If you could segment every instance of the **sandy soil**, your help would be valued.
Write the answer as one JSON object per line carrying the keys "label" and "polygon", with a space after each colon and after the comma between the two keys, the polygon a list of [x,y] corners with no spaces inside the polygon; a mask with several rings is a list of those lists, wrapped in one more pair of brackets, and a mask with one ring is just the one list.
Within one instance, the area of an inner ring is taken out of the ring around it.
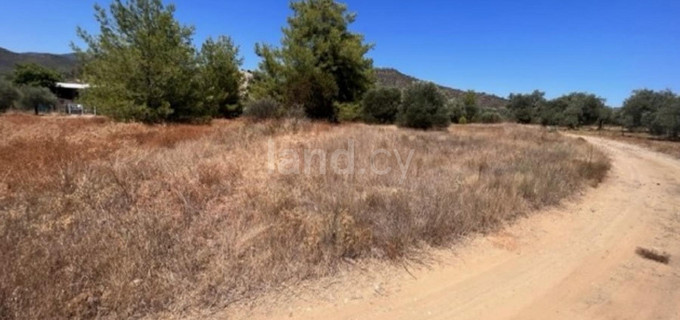
{"label": "sandy soil", "polygon": [[[199,318],[299,319],[680,319],[680,161],[639,147],[601,138],[587,137],[588,141],[608,152],[613,161],[612,171],[604,183],[563,206],[520,220],[496,234],[468,239],[453,250],[436,250],[428,263],[401,267],[373,261],[349,268],[334,278],[297,285],[293,289],[270,294],[257,303],[239,306],[218,314],[203,315]],[[635,252],[638,247],[653,248],[672,254],[670,264],[663,264],[641,258]]]}

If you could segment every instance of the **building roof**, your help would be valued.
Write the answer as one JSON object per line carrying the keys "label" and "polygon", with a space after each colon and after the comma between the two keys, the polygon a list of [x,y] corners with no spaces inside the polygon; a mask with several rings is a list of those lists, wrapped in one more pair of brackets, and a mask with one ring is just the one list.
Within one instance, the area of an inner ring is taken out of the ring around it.
{"label": "building roof", "polygon": [[88,84],[73,83],[61,82],[57,82],[56,85],[57,88],[73,89],[80,90],[89,88],[91,86]]}

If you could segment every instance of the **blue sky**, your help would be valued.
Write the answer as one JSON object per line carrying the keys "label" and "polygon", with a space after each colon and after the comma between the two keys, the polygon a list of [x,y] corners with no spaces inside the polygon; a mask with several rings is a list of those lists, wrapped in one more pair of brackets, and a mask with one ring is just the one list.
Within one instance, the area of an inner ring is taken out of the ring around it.
{"label": "blue sky", "polygon": [[[532,0],[494,1],[483,0],[467,1],[424,0],[418,1],[346,0],[350,10],[358,13],[358,19],[352,28],[366,36],[367,41],[377,45],[370,54],[376,66],[396,68],[405,73],[457,88],[478,90],[505,96],[512,92],[527,92],[537,89],[544,90],[550,98],[574,91],[589,91],[606,98],[610,105],[618,107],[633,89],[642,88],[680,90],[680,0],[620,1],[575,0],[571,1]],[[252,51],[256,42],[278,43],[281,35],[280,30],[290,12],[286,0],[250,0],[240,1],[176,0],[177,16],[182,23],[195,25],[197,44],[207,36],[230,35],[241,48],[246,68],[254,69],[259,61]],[[0,46],[19,52],[31,51],[61,53],[69,52],[69,42],[76,40],[75,29],[77,25],[96,32],[92,8],[95,1],[83,0],[36,1],[19,1],[5,0],[0,6]]]}

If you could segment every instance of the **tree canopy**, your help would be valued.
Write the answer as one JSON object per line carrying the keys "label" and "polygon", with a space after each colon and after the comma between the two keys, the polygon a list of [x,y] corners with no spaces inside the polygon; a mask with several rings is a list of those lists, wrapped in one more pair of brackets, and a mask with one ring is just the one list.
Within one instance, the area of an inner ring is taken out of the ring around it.
{"label": "tree canopy", "polygon": [[652,134],[661,135],[666,135],[671,138],[677,138],[680,130],[680,98],[670,90],[658,91],[645,89],[634,91],[630,97],[624,101],[624,104],[621,110],[622,124],[631,129],[643,127],[647,128]]}
{"label": "tree canopy", "polygon": [[400,126],[419,129],[426,129],[449,126],[450,121],[450,116],[445,96],[441,93],[436,85],[432,83],[416,83],[407,88],[404,92],[403,100],[398,117],[398,122]]}
{"label": "tree canopy", "polygon": [[364,36],[349,31],[349,25],[355,21],[356,15],[348,12],[346,6],[332,0],[302,0],[290,3],[293,14],[288,20],[288,26],[283,29],[283,37],[280,48],[260,44],[256,45],[256,52],[262,59],[255,77],[253,93],[256,97],[268,96],[279,100],[288,107],[302,106],[309,117],[335,120],[337,115],[334,104],[358,102],[366,91],[373,85],[373,61],[365,56],[372,46],[364,43]]}
{"label": "tree canopy", "polygon": [[[229,39],[221,38],[216,42],[208,40],[199,56],[191,41],[195,28],[180,24],[175,18],[173,5],[164,5],[161,0],[114,0],[108,10],[95,5],[96,19],[99,24],[99,35],[92,35],[79,27],[78,34],[89,47],[85,50],[76,49],[84,63],[83,72],[85,80],[93,85],[83,97],[87,104],[94,105],[104,112],[120,120],[139,120],[148,122],[173,121],[192,121],[213,116],[216,109],[235,101],[239,86],[231,82],[240,82],[239,78],[224,80],[234,75],[232,64],[240,65],[240,60],[236,57],[237,51]],[[205,81],[217,81],[225,87],[206,86]]]}
{"label": "tree canopy", "polygon": [[56,71],[34,63],[27,63],[25,64],[17,64],[11,77],[14,84],[18,86],[27,86],[40,87],[54,89],[56,83],[62,80],[62,76]]}

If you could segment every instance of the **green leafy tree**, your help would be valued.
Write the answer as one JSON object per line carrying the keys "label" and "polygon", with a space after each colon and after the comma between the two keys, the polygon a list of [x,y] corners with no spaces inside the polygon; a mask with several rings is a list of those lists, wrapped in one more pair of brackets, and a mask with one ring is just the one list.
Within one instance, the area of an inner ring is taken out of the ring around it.
{"label": "green leafy tree", "polygon": [[603,99],[592,94],[576,92],[564,95],[549,102],[547,107],[541,113],[542,123],[550,125],[561,125],[573,128],[579,127],[585,125],[589,125],[600,124],[600,121],[605,113],[607,108]]}
{"label": "green leafy tree", "polygon": [[473,122],[478,119],[478,116],[480,112],[480,109],[477,104],[477,94],[473,91],[469,90],[465,95],[463,99],[463,105],[466,118],[470,121]]}
{"label": "green leafy tree", "polygon": [[435,84],[431,83],[416,83],[407,88],[404,93],[403,100],[398,117],[398,123],[400,126],[420,129],[429,129],[435,127],[445,127],[449,125],[450,121],[450,116],[449,111],[446,105],[446,99]]}
{"label": "green leafy tree", "polygon": [[537,90],[530,94],[510,94],[507,109],[511,111],[515,119],[520,123],[529,124],[527,123],[537,122],[537,113],[540,113],[544,109],[546,104],[545,93]]}
{"label": "green leafy tree", "polygon": [[206,107],[217,112],[219,115],[230,118],[240,115],[242,110],[241,103],[241,89],[243,84],[244,78],[240,70],[243,60],[239,56],[239,49],[229,37],[222,36],[215,40],[208,38],[202,46],[199,55],[198,62],[200,66],[199,74],[201,89],[204,101]]}
{"label": "green leafy tree", "polygon": [[632,129],[642,127],[646,127],[652,131],[658,131],[657,120],[656,113],[665,106],[671,105],[676,98],[675,94],[668,90],[659,92],[646,89],[634,91],[630,97],[625,100],[621,112],[624,124],[627,128]]}
{"label": "green leafy tree", "polygon": [[355,21],[356,14],[347,12],[347,6],[331,0],[301,0],[290,3],[293,14],[288,20],[288,25],[283,31],[283,38],[279,49],[264,45],[256,44],[256,52],[262,59],[258,70],[255,74],[252,92],[255,97],[273,97],[280,100],[288,107],[302,106],[309,117],[336,120],[337,114],[337,103],[351,103],[358,102],[366,91],[372,87],[374,79],[372,60],[366,57],[367,52],[373,47],[364,43],[363,35],[349,31],[349,25]]}
{"label": "green leafy tree", "polygon": [[195,78],[197,66],[194,47],[191,42],[194,32],[194,28],[181,25],[174,17],[174,5],[165,6],[160,0],[113,0],[108,11],[97,5],[95,17],[100,27],[99,35],[92,35],[79,28],[77,33],[89,47],[85,50],[76,49],[83,61],[83,74],[86,81],[93,85],[82,98],[85,102],[118,119],[157,122],[170,120],[183,121],[204,117],[210,115],[211,109],[198,102],[199,85]]}
{"label": "green leafy tree", "polygon": [[390,124],[395,122],[399,109],[401,103],[402,95],[400,90],[395,88],[376,88],[367,92],[363,99],[362,103],[361,114],[364,121],[371,123],[375,123]]}
{"label": "green leafy tree", "polygon": [[39,65],[34,63],[29,63],[25,64],[20,64],[16,65],[12,75],[13,83],[17,86],[26,86],[41,87],[50,89],[54,89],[57,82],[62,81],[62,76],[56,71]]}
{"label": "green leafy tree", "polygon": [[467,124],[467,120],[463,102],[459,99],[453,98],[448,101],[447,106],[449,113],[451,122],[456,123],[460,123],[460,119],[465,119]]}
{"label": "green leafy tree", "polygon": [[56,96],[48,89],[43,87],[37,87],[25,86],[20,89],[21,93],[19,103],[24,110],[32,110],[37,116],[41,109],[47,109],[49,110],[54,108],[58,101]]}
{"label": "green leafy tree", "polygon": [[656,115],[656,121],[658,125],[662,128],[663,132],[668,138],[673,139],[678,139],[680,132],[680,97],[677,96],[673,99],[667,99],[663,105],[659,109]]}
{"label": "green leafy tree", "polygon": [[8,109],[13,107],[15,102],[19,99],[19,93],[17,89],[10,83],[1,79],[0,80],[0,112],[4,112]]}

